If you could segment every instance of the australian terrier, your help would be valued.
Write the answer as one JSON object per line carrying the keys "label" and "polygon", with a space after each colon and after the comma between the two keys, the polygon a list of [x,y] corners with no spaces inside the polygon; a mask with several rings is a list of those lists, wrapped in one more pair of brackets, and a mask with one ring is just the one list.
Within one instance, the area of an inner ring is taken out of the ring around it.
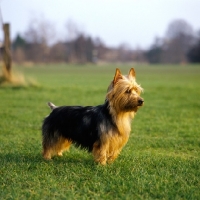
{"label": "australian terrier", "polygon": [[140,85],[136,83],[135,75],[135,71],[132,67],[127,76],[122,75],[119,69],[117,69],[113,80],[109,86],[104,104],[96,106],[88,106],[84,107],[80,106],[58,106],[58,107],[51,103],[48,104],[52,111],[44,120],[42,127],[42,133],[43,157],[46,159],[51,159],[51,157],[55,155],[62,156],[63,151],[68,150],[72,142],[76,146],[87,150],[93,154],[95,162],[104,165],[112,162],[116,159],[124,145],[127,143],[131,129],[131,120],[133,118],[139,107],[143,105],[144,100],[139,96],[143,89]]}

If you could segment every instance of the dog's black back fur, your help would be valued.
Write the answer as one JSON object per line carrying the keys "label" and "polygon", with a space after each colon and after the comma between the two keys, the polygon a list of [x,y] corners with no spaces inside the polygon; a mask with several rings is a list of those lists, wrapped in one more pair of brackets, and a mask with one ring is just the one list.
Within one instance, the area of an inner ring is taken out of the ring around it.
{"label": "dog's black back fur", "polygon": [[113,129],[116,129],[116,127],[109,112],[108,105],[107,101],[105,104],[93,107],[91,106],[84,107],[80,106],[63,106],[53,109],[49,116],[44,119],[44,122],[42,127],[43,135],[48,135],[48,138],[53,141],[61,136],[73,142],[75,145],[88,150],[88,151],[92,151],[93,145],[96,141],[100,139],[100,134],[107,134],[110,130],[114,133]]}

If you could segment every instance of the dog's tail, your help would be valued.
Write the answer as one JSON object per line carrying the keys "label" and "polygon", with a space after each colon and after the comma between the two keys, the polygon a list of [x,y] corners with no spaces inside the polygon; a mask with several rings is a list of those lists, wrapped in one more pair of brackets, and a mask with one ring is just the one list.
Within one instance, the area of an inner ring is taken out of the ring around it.
{"label": "dog's tail", "polygon": [[48,106],[52,109],[50,110],[53,110],[58,107],[53,104],[54,103],[48,102]]}

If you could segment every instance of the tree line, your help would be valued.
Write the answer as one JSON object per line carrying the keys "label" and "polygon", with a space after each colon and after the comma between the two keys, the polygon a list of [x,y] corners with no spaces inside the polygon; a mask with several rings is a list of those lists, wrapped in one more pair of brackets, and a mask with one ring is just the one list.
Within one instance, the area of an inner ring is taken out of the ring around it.
{"label": "tree line", "polygon": [[69,20],[66,25],[66,39],[63,41],[53,41],[54,35],[54,30],[53,25],[46,20],[43,19],[37,20],[36,19],[31,21],[26,31],[22,34],[17,34],[12,43],[12,55],[14,62],[20,63],[27,62],[41,63],[56,62],[79,63],[117,62],[137,62],[160,63],[185,63],[189,62],[194,63],[200,63],[200,31],[196,33],[193,30],[190,24],[183,20],[175,20],[168,25],[165,37],[157,37],[149,49],[145,50],[139,49],[133,49],[127,44],[122,44],[114,48],[109,47],[99,38],[93,38],[81,31],[75,23]]}
{"label": "tree line", "polygon": [[185,63],[189,62],[194,63],[200,63],[200,31],[196,33],[193,30],[193,29],[190,24],[183,20],[175,20],[169,24],[166,34],[166,36],[162,38],[156,38],[150,49],[145,52],[145,55],[147,59],[150,63]]}

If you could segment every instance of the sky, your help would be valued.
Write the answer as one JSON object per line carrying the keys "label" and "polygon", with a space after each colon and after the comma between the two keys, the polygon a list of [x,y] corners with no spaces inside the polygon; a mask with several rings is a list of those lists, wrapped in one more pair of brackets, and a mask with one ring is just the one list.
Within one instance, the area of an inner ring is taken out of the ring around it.
{"label": "sky", "polygon": [[[127,44],[132,48],[148,48],[153,42],[156,37],[161,37],[165,36],[169,23],[177,19],[183,19],[193,27],[194,31],[200,30],[200,0],[0,0],[0,6],[3,23],[10,23],[11,27],[11,38],[13,39],[17,33],[24,34],[33,18],[50,20],[56,33],[51,40],[65,40],[67,31],[66,28],[66,23],[70,20],[76,23],[77,27],[86,34],[95,38],[98,37],[108,46],[115,47],[123,43]],[[3,31],[0,36],[1,41],[3,37]]]}

